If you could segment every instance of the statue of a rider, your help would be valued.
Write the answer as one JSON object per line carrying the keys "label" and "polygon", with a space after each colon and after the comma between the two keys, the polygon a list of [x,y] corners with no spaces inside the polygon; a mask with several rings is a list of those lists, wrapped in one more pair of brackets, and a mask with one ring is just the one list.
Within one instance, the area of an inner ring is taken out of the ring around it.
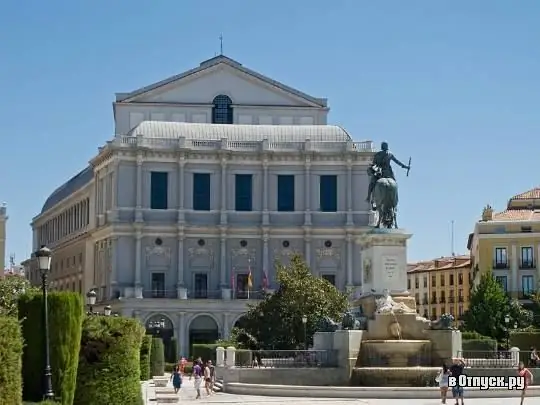
{"label": "statue of a rider", "polygon": [[402,163],[388,150],[388,142],[381,142],[381,150],[376,153],[373,157],[372,163],[368,169],[368,173],[370,176],[370,182],[366,201],[370,203],[374,207],[375,205],[372,197],[375,186],[377,182],[380,178],[392,178],[395,182],[395,176],[392,169],[391,163],[392,161],[404,169],[410,170],[410,166]]}

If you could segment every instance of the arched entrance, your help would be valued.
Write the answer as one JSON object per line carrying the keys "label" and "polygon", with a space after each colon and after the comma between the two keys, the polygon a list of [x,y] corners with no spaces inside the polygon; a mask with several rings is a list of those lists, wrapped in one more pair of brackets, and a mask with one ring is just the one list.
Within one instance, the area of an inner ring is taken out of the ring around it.
{"label": "arched entrance", "polygon": [[194,318],[191,322],[189,326],[189,338],[190,350],[193,344],[198,344],[213,343],[220,338],[219,327],[215,319],[208,315],[199,315]]}

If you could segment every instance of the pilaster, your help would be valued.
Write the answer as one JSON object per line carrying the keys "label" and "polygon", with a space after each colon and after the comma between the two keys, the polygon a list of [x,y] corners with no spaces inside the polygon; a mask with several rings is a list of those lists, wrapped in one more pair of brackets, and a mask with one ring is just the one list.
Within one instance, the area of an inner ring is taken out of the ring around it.
{"label": "pilaster", "polygon": [[183,227],[179,226],[178,228],[177,243],[177,299],[187,299],[187,290],[184,284],[184,243],[185,235]]}
{"label": "pilaster", "polygon": [[306,156],[304,167],[305,189],[305,214],[304,225],[309,226],[311,225],[311,194],[311,158],[308,156]]}
{"label": "pilaster", "polygon": [[352,192],[353,188],[352,171],[352,160],[350,156],[347,159],[347,215],[346,226],[353,226],[353,197]]}
{"label": "pilaster", "polygon": [[223,226],[227,224],[227,158],[222,156],[221,163],[221,205],[220,222]]}
{"label": "pilaster", "polygon": [[[136,167],[136,205],[135,218],[135,222],[143,222],[142,205],[143,180],[142,169],[143,161],[143,157],[142,153],[137,154]],[[136,137],[139,138],[140,134]]]}
{"label": "pilaster", "polygon": [[142,231],[140,228],[136,230],[135,241],[136,239],[135,254],[135,289],[134,293],[136,298],[142,298],[142,283],[141,278],[142,244]]}
{"label": "pilaster", "polygon": [[[304,226],[304,259],[306,263],[307,266],[311,268],[311,246],[312,242],[311,231],[311,227],[309,226]],[[311,270],[314,275],[317,270],[311,269]]]}
{"label": "pilaster", "polygon": [[184,193],[185,184],[184,186],[185,180],[184,168],[185,166],[185,157],[182,152],[178,158],[177,176],[178,180],[177,185],[178,189],[177,190],[177,208],[178,212],[177,217],[177,222],[182,225],[185,221],[184,212],[184,199],[185,191]]}
{"label": "pilaster", "polygon": [[264,156],[263,161],[263,215],[262,220],[263,226],[269,225],[269,208],[268,210],[269,203],[269,199],[268,164],[268,160],[267,156]]}

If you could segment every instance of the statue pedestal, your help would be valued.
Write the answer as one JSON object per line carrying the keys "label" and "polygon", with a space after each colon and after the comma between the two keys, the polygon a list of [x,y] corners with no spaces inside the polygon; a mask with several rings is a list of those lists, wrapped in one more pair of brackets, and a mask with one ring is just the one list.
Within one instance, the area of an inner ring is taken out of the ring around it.
{"label": "statue pedestal", "polygon": [[363,295],[355,302],[361,306],[364,313],[368,317],[372,316],[375,309],[375,299],[383,295],[384,290],[388,290],[394,301],[403,303],[412,309],[416,309],[415,297],[411,297],[407,287],[407,241],[412,235],[401,229],[374,229],[356,239],[360,247],[362,262],[360,268],[363,285]]}

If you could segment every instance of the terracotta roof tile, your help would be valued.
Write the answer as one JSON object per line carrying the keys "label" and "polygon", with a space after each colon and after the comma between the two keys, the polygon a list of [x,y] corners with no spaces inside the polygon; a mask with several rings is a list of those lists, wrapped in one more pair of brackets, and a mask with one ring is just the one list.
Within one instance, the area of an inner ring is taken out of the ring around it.
{"label": "terracotta roof tile", "polygon": [[509,209],[511,210],[506,210],[499,213],[494,213],[492,220],[495,221],[518,221],[522,220],[524,221],[533,219],[534,214],[536,213],[532,210],[524,209],[513,209],[515,210]]}
{"label": "terracotta roof tile", "polygon": [[410,263],[407,268],[407,272],[411,273],[433,271],[456,268],[463,268],[470,267],[471,263],[470,255],[462,255],[458,256],[443,257],[427,261],[423,261],[415,263]]}
{"label": "terracotta roof tile", "polygon": [[514,200],[531,199],[540,199],[540,187],[538,187],[516,195],[511,198],[510,201]]}

